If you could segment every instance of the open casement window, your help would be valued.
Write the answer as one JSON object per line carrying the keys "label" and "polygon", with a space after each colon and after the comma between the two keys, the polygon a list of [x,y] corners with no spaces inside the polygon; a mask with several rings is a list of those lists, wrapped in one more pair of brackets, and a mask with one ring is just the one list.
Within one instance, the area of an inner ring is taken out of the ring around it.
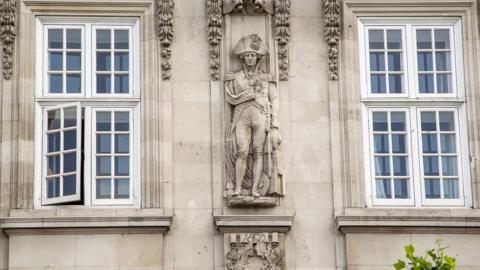
{"label": "open casement window", "polygon": [[58,106],[45,108],[43,114],[43,131],[44,135],[43,152],[43,158],[42,197],[42,202],[44,205],[81,201],[81,171],[82,149],[82,115],[80,103],[71,103]]}

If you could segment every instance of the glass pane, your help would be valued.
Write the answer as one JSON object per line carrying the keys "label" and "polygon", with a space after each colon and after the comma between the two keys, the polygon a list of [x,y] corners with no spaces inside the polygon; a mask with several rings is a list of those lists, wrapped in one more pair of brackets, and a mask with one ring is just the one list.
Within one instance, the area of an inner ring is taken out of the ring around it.
{"label": "glass pane", "polygon": [[402,66],[401,53],[399,52],[389,52],[388,55],[388,70],[391,71],[400,71],[402,70]]}
{"label": "glass pane", "polygon": [[74,195],[76,192],[76,175],[70,175],[68,176],[64,176],[63,179],[63,196]]}
{"label": "glass pane", "polygon": [[425,182],[425,193],[426,198],[431,199],[441,198],[440,191],[440,180],[438,179],[426,179]]}
{"label": "glass pane", "polygon": [[129,162],[130,158],[127,156],[122,156],[118,157],[119,156],[115,157],[115,175],[118,176],[128,176],[129,174]]}
{"label": "glass pane", "polygon": [[374,152],[377,153],[387,153],[389,152],[388,139],[388,135],[374,135]]}
{"label": "glass pane", "polygon": [[387,30],[387,48],[390,49],[401,49],[402,47],[402,41],[401,30]]}
{"label": "glass pane", "polygon": [[375,175],[378,176],[388,176],[390,175],[389,158],[390,157],[375,157]]}
{"label": "glass pane", "polygon": [[435,48],[438,49],[449,49],[450,47],[450,43],[449,30],[447,29],[436,29],[438,30],[434,30],[435,42]]}
{"label": "glass pane", "polygon": [[47,175],[53,175],[60,174],[60,155],[51,155],[53,156],[48,156],[47,161],[48,159],[47,170]]}
{"label": "glass pane", "polygon": [[120,135],[115,135],[115,153],[129,153],[129,135],[127,134],[124,134]]}
{"label": "glass pane", "polygon": [[417,43],[417,49],[430,49],[432,48],[431,31],[432,30],[418,30],[416,31]]}
{"label": "glass pane", "polygon": [[48,121],[47,119],[48,130],[50,130],[59,129],[61,124],[61,113],[60,109],[55,110],[49,111],[48,112]]}
{"label": "glass pane", "polygon": [[111,69],[111,53],[109,52],[97,52],[96,65],[97,72],[98,71],[110,71]]}
{"label": "glass pane", "polygon": [[438,158],[437,156],[426,156],[428,157],[423,157],[423,161],[424,173],[425,176],[437,176],[439,175]]}
{"label": "glass pane", "polygon": [[458,199],[459,197],[459,184],[458,180],[454,179],[444,179],[443,184],[444,199]]}
{"label": "glass pane", "polygon": [[110,93],[111,91],[111,75],[97,75],[97,93]]}
{"label": "glass pane", "polygon": [[409,198],[408,187],[408,179],[394,179],[394,186],[395,198],[400,199],[405,199]]}
{"label": "glass pane", "polygon": [[378,199],[383,199],[392,198],[391,193],[391,183],[390,179],[377,179],[376,182],[376,194]]}
{"label": "glass pane", "polygon": [[129,75],[115,75],[115,93],[128,93],[129,91]]}
{"label": "glass pane", "polygon": [[64,128],[76,126],[77,124],[77,119],[76,121],[77,115],[77,108],[75,107],[71,107],[67,108],[64,108]]}
{"label": "glass pane", "polygon": [[444,153],[456,153],[455,136],[454,134],[442,134],[440,135],[441,141],[441,152]]}
{"label": "glass pane", "polygon": [[433,71],[433,57],[431,52],[420,52],[417,54],[418,66],[418,70],[421,71]]}
{"label": "glass pane", "polygon": [[61,52],[49,52],[49,70],[52,71],[59,71],[63,70],[63,53]]}
{"label": "glass pane", "polygon": [[96,32],[96,36],[97,42],[96,40],[97,49],[110,49],[111,47],[111,31],[109,30],[97,30]]}
{"label": "glass pane", "polygon": [[54,177],[56,178],[51,178],[47,179],[47,198],[52,198],[59,197],[60,195],[60,178],[58,177]]}
{"label": "glass pane", "polygon": [[114,31],[115,45],[115,49],[128,49],[129,47],[129,39],[128,30],[116,30]]}
{"label": "glass pane", "polygon": [[114,55],[115,71],[128,71],[129,69],[129,53],[127,52],[115,52]]}
{"label": "glass pane", "polygon": [[65,131],[64,134],[64,150],[76,149],[76,128],[75,130]]}
{"label": "glass pane", "polygon": [[115,182],[115,191],[114,196],[115,194],[115,199],[128,199],[129,197],[129,179],[116,179]]}
{"label": "glass pane", "polygon": [[451,69],[451,59],[450,52],[436,52],[435,56],[436,66],[436,70],[439,71],[450,71]]}
{"label": "glass pane", "polygon": [[419,82],[419,92],[422,93],[434,93],[434,83],[433,74],[424,74],[418,76]]}
{"label": "glass pane", "polygon": [[454,117],[454,113],[452,112],[439,112],[440,130],[443,131],[454,131],[455,129]]}
{"label": "glass pane", "polygon": [[63,30],[61,29],[49,29],[48,32],[48,47],[52,49],[59,49],[63,48]]}
{"label": "glass pane", "polygon": [[109,179],[97,179],[96,182],[96,198],[99,199],[110,199],[111,197],[111,180]]}
{"label": "glass pane", "polygon": [[111,131],[111,113],[109,112],[97,112],[96,115],[96,130],[99,131]]}
{"label": "glass pane", "polygon": [[391,115],[391,131],[405,131],[406,129],[405,117],[405,113],[403,112],[392,112]]}
{"label": "glass pane", "polygon": [[379,93],[386,93],[386,80],[385,75],[371,75],[371,89],[372,93],[376,94]]}
{"label": "glass pane", "polygon": [[372,49],[384,49],[384,31],[382,30],[369,30],[369,48]]}
{"label": "glass pane", "polygon": [[111,135],[109,134],[97,134],[97,139],[96,143],[97,153],[111,153]]}
{"label": "glass pane", "polygon": [[115,131],[128,131],[129,129],[129,112],[115,112]]}
{"label": "glass pane", "polygon": [[79,74],[68,74],[66,78],[66,84],[67,82],[66,88],[67,86],[66,92],[69,93],[80,93],[81,91],[81,75]]}
{"label": "glass pane", "polygon": [[389,75],[389,93],[396,93],[396,94],[404,92],[403,91],[403,76],[398,74],[399,75]]}
{"label": "glass pane", "polygon": [[392,152],[395,153],[406,153],[406,136],[404,135],[392,135]]}
{"label": "glass pane", "polygon": [[370,70],[373,71],[385,71],[385,54],[382,52],[371,52],[370,55]]}
{"label": "glass pane", "polygon": [[96,175],[99,176],[110,176],[111,174],[111,157],[109,156],[102,156],[96,158]]}
{"label": "glass pane", "polygon": [[64,163],[63,170],[64,173],[73,172],[77,171],[76,170],[76,152],[74,152],[72,153],[64,154],[64,158],[63,159]]}
{"label": "glass pane", "polygon": [[62,93],[63,91],[63,75],[61,74],[50,74],[49,87],[49,93]]}
{"label": "glass pane", "polygon": [[60,151],[60,134],[59,132],[55,132],[47,135],[48,139],[48,152],[56,152]]}
{"label": "glass pane", "polygon": [[423,153],[436,153],[438,152],[437,145],[437,135],[435,134],[423,134],[422,137],[422,147]]}
{"label": "glass pane", "polygon": [[81,53],[79,52],[67,52],[66,56],[67,58],[67,70],[70,71],[80,71],[81,69]]}
{"label": "glass pane", "polygon": [[436,131],[436,123],[435,112],[422,112],[421,115],[421,125],[422,131]]}
{"label": "glass pane", "polygon": [[451,156],[445,157],[445,156],[441,158],[442,160],[442,175],[445,176],[458,176],[457,167],[457,157],[455,156]]}
{"label": "glass pane", "polygon": [[437,74],[437,92],[440,93],[451,93],[453,92],[452,81],[452,75],[450,74]]}
{"label": "glass pane", "polygon": [[69,29],[71,30],[67,30],[67,48],[70,49],[81,49],[81,30],[79,29]]}
{"label": "glass pane", "polygon": [[372,113],[373,121],[373,131],[388,131],[388,127],[387,112],[374,112]]}
{"label": "glass pane", "polygon": [[407,176],[407,158],[405,157],[398,157],[394,156],[393,159],[393,167],[394,175],[397,176]]}

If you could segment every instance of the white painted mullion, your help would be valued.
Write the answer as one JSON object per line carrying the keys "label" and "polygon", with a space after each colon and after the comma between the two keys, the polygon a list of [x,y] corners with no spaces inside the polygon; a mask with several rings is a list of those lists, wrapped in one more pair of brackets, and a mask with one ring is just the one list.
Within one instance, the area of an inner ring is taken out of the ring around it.
{"label": "white painted mullion", "polygon": [[444,199],[444,192],[443,183],[444,179],[443,172],[443,167],[442,160],[443,156],[441,152],[441,144],[440,140],[441,140],[440,119],[440,110],[435,110],[436,126],[436,130],[435,135],[437,139],[437,146],[438,166],[439,173],[440,187],[440,191],[441,199]]}
{"label": "white painted mullion", "polygon": [[415,29],[410,25],[406,25],[406,32],[405,36],[406,40],[405,50],[407,67],[406,65],[406,74],[408,85],[408,90],[407,88],[409,98],[415,98],[417,95],[417,87],[418,82],[417,73],[417,66],[416,42]]}
{"label": "white painted mullion", "polygon": [[67,78],[66,75],[67,65],[66,61],[67,57],[66,56],[67,52],[66,47],[67,43],[66,42],[66,35],[67,33],[66,28],[68,27],[63,27],[62,30],[63,35],[62,46],[62,59],[63,63],[62,68],[62,93],[65,94],[67,93],[67,89],[66,87],[67,83],[66,82]]}
{"label": "white painted mullion", "polygon": [[[384,39],[384,47],[383,51],[384,57],[384,73],[386,86],[385,91],[386,91],[385,94],[390,94],[389,84],[388,71],[388,57],[387,38],[387,29],[389,28],[385,28],[383,29]],[[393,194],[392,195],[393,197]]]}
{"label": "white painted mullion", "polygon": [[110,138],[111,147],[110,151],[111,161],[111,188],[110,193],[111,191],[111,195],[110,199],[113,200],[114,198],[114,193],[115,177],[115,173],[114,175],[115,169],[115,151],[114,147],[115,121],[116,121],[115,116],[115,110],[110,110],[111,116],[111,128],[110,132],[111,140]]}
{"label": "white painted mullion", "polygon": [[394,168],[393,159],[392,142],[392,138],[391,123],[392,125],[391,119],[391,115],[392,111],[388,110],[390,111],[385,112],[387,113],[387,135],[389,151],[388,150],[388,155],[390,170],[389,168],[390,172],[389,180],[391,185],[390,189],[391,195],[391,200],[395,199],[394,192]]}
{"label": "white painted mullion", "polygon": [[114,29],[116,28],[109,28],[111,41],[110,55],[111,59],[110,64],[111,65],[110,69],[111,87],[109,95],[110,94],[115,94],[115,71],[114,60],[115,62],[114,56],[115,58],[114,39],[115,32]]}
{"label": "white painted mullion", "polygon": [[438,94],[437,75],[436,58],[436,54],[435,35],[435,28],[430,28],[432,44],[431,43],[432,51],[432,58],[433,74],[434,92],[433,94]]}

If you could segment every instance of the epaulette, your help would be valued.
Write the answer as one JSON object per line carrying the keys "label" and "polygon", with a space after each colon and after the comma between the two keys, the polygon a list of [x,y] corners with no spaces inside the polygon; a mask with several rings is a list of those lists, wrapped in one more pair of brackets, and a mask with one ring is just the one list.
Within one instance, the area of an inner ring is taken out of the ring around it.
{"label": "epaulette", "polygon": [[235,73],[226,73],[224,76],[224,80],[226,81],[230,81],[235,79]]}

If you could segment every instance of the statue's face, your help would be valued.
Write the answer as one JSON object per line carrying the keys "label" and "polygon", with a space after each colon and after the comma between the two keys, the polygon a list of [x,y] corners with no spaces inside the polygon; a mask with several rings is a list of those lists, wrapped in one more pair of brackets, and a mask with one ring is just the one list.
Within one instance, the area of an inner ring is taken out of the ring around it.
{"label": "statue's face", "polygon": [[243,56],[243,60],[246,66],[249,67],[255,67],[257,63],[258,59],[258,57],[257,53],[253,52],[246,52]]}

